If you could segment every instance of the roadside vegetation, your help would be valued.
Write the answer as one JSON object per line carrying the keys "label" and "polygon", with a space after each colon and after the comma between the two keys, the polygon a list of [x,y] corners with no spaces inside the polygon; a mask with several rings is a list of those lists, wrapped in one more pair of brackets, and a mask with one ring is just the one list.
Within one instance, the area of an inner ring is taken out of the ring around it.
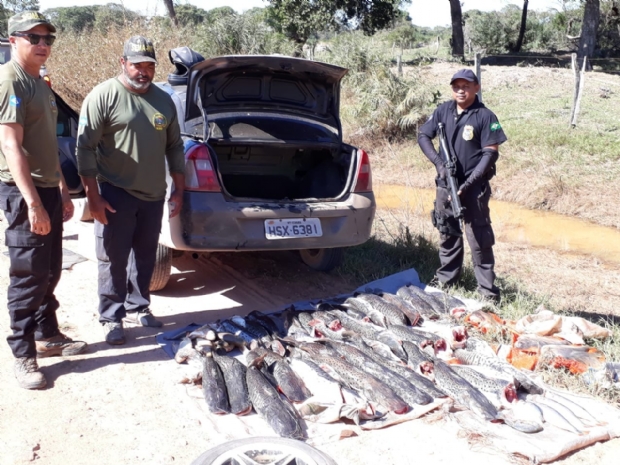
{"label": "roadside vegetation", "polygon": [[[431,189],[434,171],[416,145],[416,129],[442,101],[450,98],[448,80],[457,69],[473,64],[451,58],[448,43],[450,31],[445,28],[430,29],[413,26],[403,17],[395,19],[392,26],[370,37],[361,31],[334,29],[305,33],[303,39],[291,37],[291,31],[276,24],[278,16],[257,8],[242,15],[226,8],[208,11],[185,5],[176,8],[180,26],[174,29],[166,17],[151,21],[99,7],[79,20],[59,7],[53,12],[62,29],[48,65],[56,91],[78,111],[84,96],[98,83],[117,74],[123,41],[137,33],[153,38],[159,61],[156,80],[165,80],[171,69],[167,62],[167,50],[187,45],[207,57],[229,54],[265,54],[302,55],[350,69],[342,84],[341,103],[345,139],[371,153],[375,183],[404,185],[415,188]],[[620,209],[616,208],[620,182],[620,115],[617,110],[620,97],[620,77],[613,71],[619,68],[617,20],[611,13],[610,2],[602,1],[603,20],[595,70],[586,74],[583,98],[576,128],[568,127],[573,100],[573,72],[566,67],[540,68],[532,56],[564,56],[577,48],[568,38],[583,13],[580,8],[530,15],[522,52],[507,66],[482,66],[483,101],[497,113],[510,141],[502,146],[497,175],[493,182],[495,198],[575,217],[620,229]],[[620,273],[616,264],[603,264],[584,258],[497,242],[498,279],[504,298],[497,311],[503,318],[516,319],[543,306],[558,312],[587,313],[594,322],[608,326],[615,332],[612,340],[594,344],[605,353],[609,361],[620,361],[618,313]],[[378,209],[372,240],[346,252],[344,264],[336,271],[354,283],[367,282],[414,266],[423,282],[429,282],[438,266],[436,234],[425,211],[414,205],[404,210]],[[467,51],[489,54],[510,52],[518,27],[519,11],[510,6],[498,13],[469,12],[465,17]],[[558,383],[573,383],[571,388],[596,393],[597,385],[555,372],[544,374]],[[475,282],[469,261],[457,293],[474,297]],[[617,389],[605,395],[618,397]],[[396,63],[404,63],[401,72]]]}

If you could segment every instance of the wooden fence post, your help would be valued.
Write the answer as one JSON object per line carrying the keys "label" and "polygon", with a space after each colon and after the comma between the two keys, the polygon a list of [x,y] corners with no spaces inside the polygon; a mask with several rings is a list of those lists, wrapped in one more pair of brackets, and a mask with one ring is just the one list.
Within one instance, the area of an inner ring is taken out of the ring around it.
{"label": "wooden fence post", "polygon": [[574,101],[572,110],[570,124],[572,128],[576,128],[577,119],[580,108],[580,104],[582,96],[585,83],[585,73],[587,66],[587,56],[584,57],[583,65],[581,71],[579,71],[578,66],[577,59],[575,54],[573,54],[574,57],[573,62],[575,77]]}
{"label": "wooden fence post", "polygon": [[482,96],[482,91],[481,60],[481,53],[476,53],[475,58],[475,70],[478,81],[480,88],[477,95],[481,103],[483,101]]}
{"label": "wooden fence post", "polygon": [[435,54],[438,55],[439,50],[440,46],[440,36],[437,36],[436,45],[436,50]]}

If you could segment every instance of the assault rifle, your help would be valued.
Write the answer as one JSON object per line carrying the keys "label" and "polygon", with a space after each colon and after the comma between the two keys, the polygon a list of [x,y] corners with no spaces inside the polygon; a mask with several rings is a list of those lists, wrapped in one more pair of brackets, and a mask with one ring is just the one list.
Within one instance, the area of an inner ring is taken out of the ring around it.
{"label": "assault rifle", "polygon": [[446,138],[444,123],[439,122],[438,125],[438,131],[440,146],[443,159],[446,170],[448,186],[450,191],[450,197],[453,213],[455,218],[459,219],[463,218],[465,209],[462,205],[458,193],[458,185],[456,177],[456,170],[455,159]]}

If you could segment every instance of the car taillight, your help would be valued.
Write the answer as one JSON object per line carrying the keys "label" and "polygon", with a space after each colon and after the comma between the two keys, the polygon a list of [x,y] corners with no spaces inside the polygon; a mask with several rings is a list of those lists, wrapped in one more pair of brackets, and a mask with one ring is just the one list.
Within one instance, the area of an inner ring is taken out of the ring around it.
{"label": "car taillight", "polygon": [[372,192],[372,176],[369,158],[368,154],[363,150],[359,150],[358,153],[360,161],[357,172],[356,181],[354,192]]}
{"label": "car taillight", "polygon": [[208,192],[220,192],[221,188],[219,184],[207,146],[203,144],[198,144],[190,148],[186,156],[185,174],[186,182],[185,188],[188,190]]}

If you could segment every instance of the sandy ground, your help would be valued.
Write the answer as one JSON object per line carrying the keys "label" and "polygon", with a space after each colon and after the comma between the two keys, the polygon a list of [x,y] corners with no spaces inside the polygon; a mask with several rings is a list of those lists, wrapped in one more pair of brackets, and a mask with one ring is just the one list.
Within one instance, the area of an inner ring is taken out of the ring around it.
{"label": "sandy ground", "polygon": [[[113,348],[104,342],[101,327],[97,321],[96,262],[87,260],[64,272],[57,291],[61,306],[58,314],[62,329],[69,335],[89,342],[89,353],[77,357],[41,359],[40,364],[48,380],[48,388],[40,391],[27,391],[17,387],[12,372],[12,356],[7,346],[0,350],[0,365],[4,374],[0,379],[0,465],[14,465],[35,462],[43,464],[189,464],[203,452],[230,439],[249,436],[248,431],[225,429],[226,420],[215,424],[207,418],[199,400],[188,395],[185,386],[178,384],[180,368],[155,342],[155,329],[131,328],[127,329],[128,345]],[[255,309],[271,310],[296,300],[331,296],[352,290],[349,284],[336,276],[313,272],[305,268],[292,253],[219,255],[194,259],[187,255],[175,259],[172,280],[167,288],[153,296],[152,310],[165,324],[163,331],[181,328],[189,323],[204,323],[226,315],[243,314]],[[334,458],[338,464],[488,463],[501,464],[515,463],[515,459],[498,453],[478,438],[458,433],[454,421],[419,419],[377,431],[363,432],[352,426],[357,435],[346,439],[325,436],[317,447]],[[590,446],[558,463],[565,464],[615,464],[620,451],[620,439]],[[92,231],[85,224],[70,223],[66,226],[64,247],[88,257],[93,255]],[[6,302],[8,258],[0,253],[0,302]],[[9,316],[4,310],[0,315],[0,335],[9,334]],[[5,222],[0,222],[0,234],[4,232]]]}

